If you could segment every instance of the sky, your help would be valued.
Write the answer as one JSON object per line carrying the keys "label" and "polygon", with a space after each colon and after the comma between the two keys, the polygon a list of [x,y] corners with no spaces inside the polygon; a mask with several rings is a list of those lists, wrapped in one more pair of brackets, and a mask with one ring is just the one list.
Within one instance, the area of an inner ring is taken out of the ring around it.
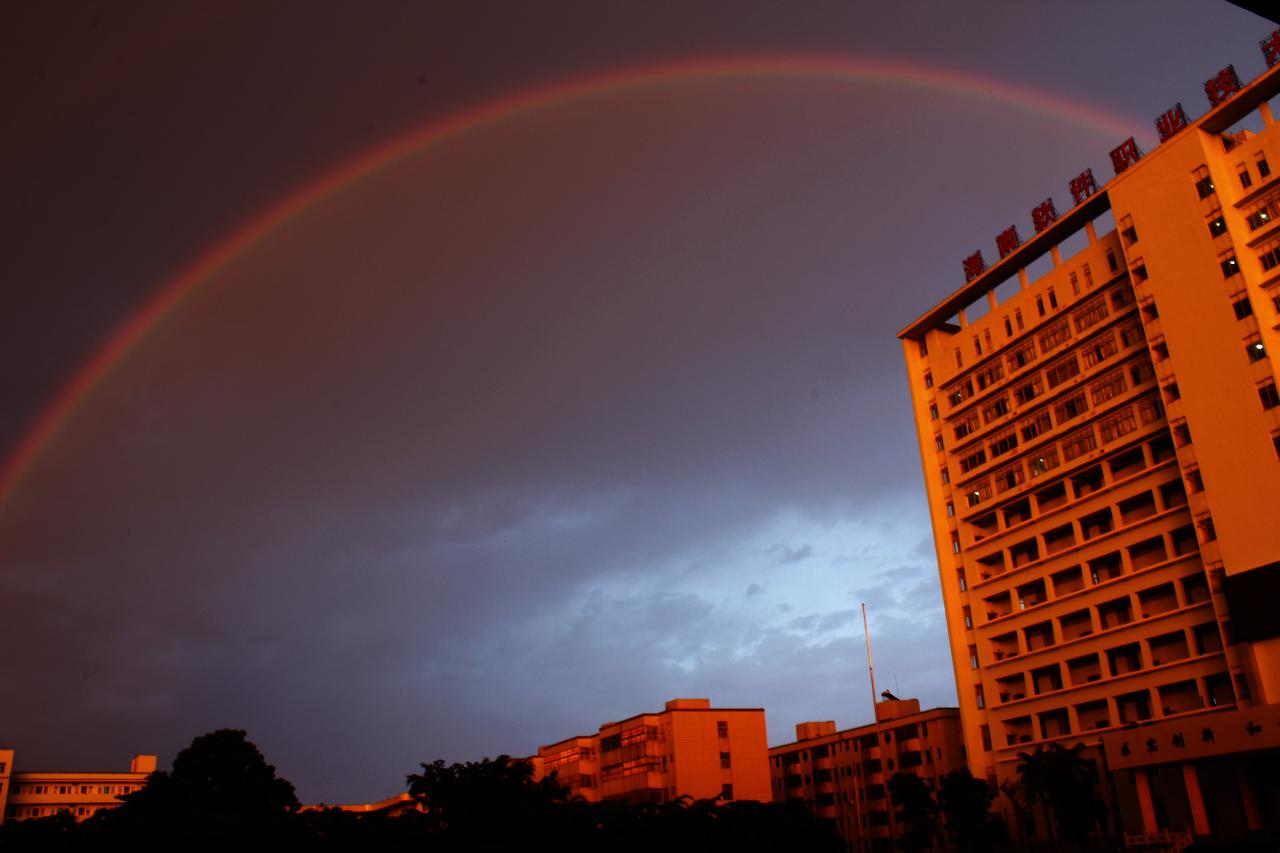
{"label": "sky", "polygon": [[936,707],[956,700],[898,331],[963,283],[961,260],[1011,224],[1030,235],[1030,209],[1048,196],[1066,210],[1069,180],[1085,168],[1110,177],[1108,152],[1130,134],[1155,148],[1154,117],[1180,100],[1193,119],[1207,110],[1202,82],[1230,62],[1247,82],[1265,69],[1258,43],[1275,25],[1227,3],[620,2],[136,3],[14,3],[0,9],[0,98],[8,110],[0,151],[0,465],[0,745],[16,748],[18,769],[125,769],[133,753],[159,753],[163,767],[195,736],[219,727],[244,728],[305,802],[368,802],[398,791],[420,762],[521,754],[686,696],[766,710],[771,745],[792,741],[798,721],[862,725],[872,716],[860,603],[868,609],[878,686]]}

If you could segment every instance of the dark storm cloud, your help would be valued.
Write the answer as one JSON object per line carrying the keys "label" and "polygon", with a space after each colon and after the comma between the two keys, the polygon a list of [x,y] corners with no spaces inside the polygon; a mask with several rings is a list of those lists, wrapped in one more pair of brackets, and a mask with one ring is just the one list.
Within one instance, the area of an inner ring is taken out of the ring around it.
{"label": "dark storm cloud", "polygon": [[[643,90],[550,109],[440,146],[307,213],[224,271],[151,334],[79,410],[0,520],[0,642],[9,650],[0,698],[20,763],[111,768],[138,751],[171,753],[208,728],[243,725],[306,799],[369,800],[397,791],[417,761],[522,752],[688,694],[768,710],[771,742],[789,740],[799,720],[866,721],[871,705],[860,604],[867,603],[880,685],[934,706],[955,698],[896,329],[957,285],[958,260],[1082,166],[1104,164],[1109,139],[1007,106],[855,81],[742,80]],[[774,5],[696,3],[662,11],[569,3],[489,14],[423,7],[348,19],[339,7],[307,6],[309,39],[296,39],[296,8],[188,17],[109,9],[87,30],[26,10],[43,49],[16,58],[25,128],[11,203],[3,299],[0,436],[14,436],[51,388],[163,279],[262,204],[403,128],[535,81],[664,57],[740,51],[882,53],[1008,75],[1145,116],[1196,86],[1113,86],[1115,75],[1169,81],[1187,60],[1137,53],[1127,34],[1140,25],[1152,45],[1198,42],[1256,51],[1257,28],[1236,9],[1216,24],[1195,7],[1063,9],[865,9],[840,2],[779,16]],[[1082,44],[1095,45],[1095,62],[1075,62]],[[1093,20],[1133,15],[1113,32]]]}

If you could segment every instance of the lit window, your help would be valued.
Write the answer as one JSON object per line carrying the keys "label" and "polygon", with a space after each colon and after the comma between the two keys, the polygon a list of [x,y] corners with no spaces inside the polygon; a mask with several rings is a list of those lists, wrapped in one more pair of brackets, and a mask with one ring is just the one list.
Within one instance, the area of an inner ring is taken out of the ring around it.
{"label": "lit window", "polygon": [[1238,262],[1234,255],[1229,255],[1219,263],[1224,277],[1228,278],[1238,274],[1239,270]]}
{"label": "lit window", "polygon": [[1227,230],[1224,217],[1220,214],[1208,222],[1208,229],[1212,237],[1216,237],[1226,233]]}
{"label": "lit window", "polygon": [[1211,178],[1206,167],[1202,166],[1193,171],[1194,186],[1200,198],[1204,199],[1214,194],[1215,188]]}
{"label": "lit window", "polygon": [[1250,361],[1255,362],[1267,357],[1264,345],[1260,339],[1246,341],[1246,352]]}

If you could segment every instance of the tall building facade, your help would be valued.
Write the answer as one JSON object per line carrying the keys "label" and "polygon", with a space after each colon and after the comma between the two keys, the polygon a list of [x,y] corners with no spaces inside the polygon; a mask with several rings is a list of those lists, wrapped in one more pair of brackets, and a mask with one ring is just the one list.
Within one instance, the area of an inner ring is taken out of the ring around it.
{"label": "tall building facade", "polygon": [[156,770],[157,759],[156,755],[135,755],[128,772],[46,771],[13,771],[14,750],[0,750],[0,822],[46,817],[65,812],[74,816],[77,821],[86,819],[99,811],[120,806],[119,796],[139,790],[145,783],[148,776]]}
{"label": "tall building facade", "polygon": [[[1070,183],[1075,207],[1060,216],[1049,201],[1032,211],[1036,235],[1022,243],[1012,228],[996,240],[1002,259],[988,270],[977,255],[966,262],[967,283],[902,331],[967,750],[972,771],[997,783],[1015,777],[1019,754],[1050,743],[1082,744],[1112,784],[1106,794],[1131,833],[1184,828],[1200,834],[1262,828],[1280,809],[1273,768],[1280,763],[1280,620],[1269,612],[1280,595],[1280,406],[1275,359],[1280,356],[1280,173],[1280,135],[1267,102],[1280,92],[1279,65],[1243,87],[1230,66],[1206,83],[1212,110],[1192,123],[1179,104],[1156,120],[1164,142],[1144,157],[1131,139],[1111,153],[1117,176],[1099,188],[1088,171]],[[1280,56],[1280,31],[1263,47],[1270,65]]]}
{"label": "tall building facade", "polygon": [[771,801],[765,710],[712,708],[709,699],[674,699],[667,702],[662,712],[641,714],[622,721],[604,723],[595,735],[575,737],[540,747],[534,764],[540,776],[555,772],[559,780],[570,787],[571,793],[592,801],[606,799],[663,802],[679,798]]}
{"label": "tall building facade", "polygon": [[900,771],[918,775],[936,792],[939,778],[966,765],[958,708],[935,708],[921,712],[918,699],[880,701],[876,706],[877,722],[839,731],[833,721],[807,722],[796,725],[796,741],[768,749],[774,801],[799,800],[820,817],[832,822],[850,850],[895,850],[892,808],[887,790],[888,780]]}

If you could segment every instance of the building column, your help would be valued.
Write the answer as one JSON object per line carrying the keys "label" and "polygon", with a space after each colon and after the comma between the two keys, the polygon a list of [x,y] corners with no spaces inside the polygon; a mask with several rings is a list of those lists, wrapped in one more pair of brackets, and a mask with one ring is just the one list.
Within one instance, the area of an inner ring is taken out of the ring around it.
{"label": "building column", "polygon": [[1134,771],[1134,777],[1137,796],[1143,827],[1143,833],[1150,834],[1158,831],[1150,786],[1148,771],[1140,769]]}
{"label": "building column", "polygon": [[1194,765],[1190,762],[1182,763],[1182,772],[1192,818],[1193,830],[1196,835],[1208,835],[1210,831],[1209,824],[1198,780],[1198,775]]}
{"label": "building column", "polygon": [[1239,792],[1246,820],[1247,828],[1251,831],[1257,831],[1262,829],[1262,821],[1253,786],[1244,772],[1237,768],[1236,775]]}

